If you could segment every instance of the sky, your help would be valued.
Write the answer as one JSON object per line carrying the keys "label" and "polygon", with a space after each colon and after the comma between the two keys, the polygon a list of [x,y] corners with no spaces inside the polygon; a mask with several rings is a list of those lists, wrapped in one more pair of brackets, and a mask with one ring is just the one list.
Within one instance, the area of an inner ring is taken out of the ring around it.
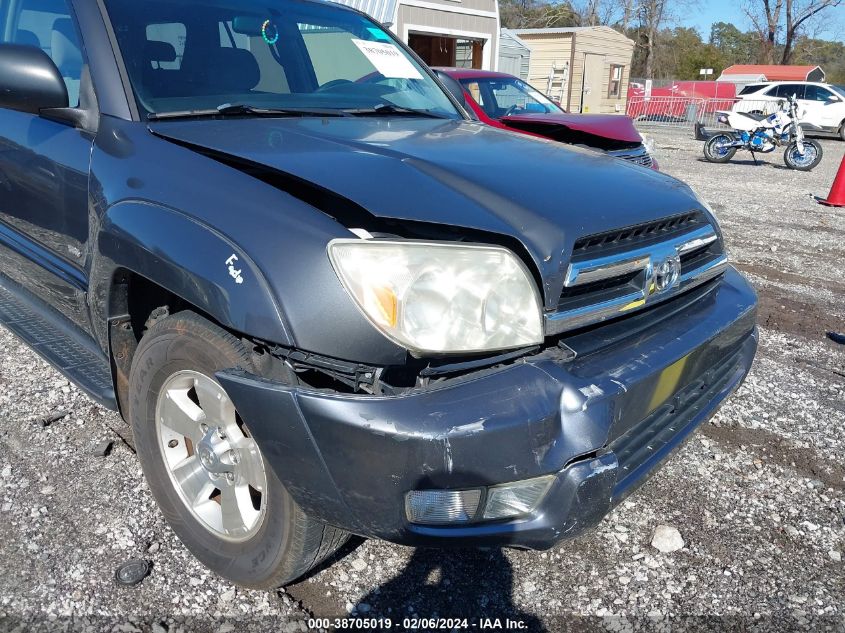
{"label": "sky", "polygon": [[[699,0],[698,5],[679,17],[679,22],[683,25],[697,28],[705,40],[709,37],[711,24],[720,21],[731,23],[742,31],[751,30],[751,23],[742,9],[742,0]],[[830,31],[824,34],[825,39],[837,40],[845,42],[845,6],[825,10],[825,15],[829,17],[832,25]]]}

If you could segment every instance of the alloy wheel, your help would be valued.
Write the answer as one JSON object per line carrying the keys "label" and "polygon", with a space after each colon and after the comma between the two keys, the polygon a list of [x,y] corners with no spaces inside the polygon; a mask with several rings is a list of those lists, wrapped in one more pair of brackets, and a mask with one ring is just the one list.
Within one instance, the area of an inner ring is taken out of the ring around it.
{"label": "alloy wheel", "polygon": [[221,386],[211,378],[199,372],[185,370],[173,374],[166,380],[159,393],[156,405],[156,427],[160,450],[171,481],[182,502],[201,525],[218,537],[230,541],[242,541],[250,538],[260,529],[266,511],[265,494],[267,487],[267,477],[259,448],[238,416],[233,404]]}

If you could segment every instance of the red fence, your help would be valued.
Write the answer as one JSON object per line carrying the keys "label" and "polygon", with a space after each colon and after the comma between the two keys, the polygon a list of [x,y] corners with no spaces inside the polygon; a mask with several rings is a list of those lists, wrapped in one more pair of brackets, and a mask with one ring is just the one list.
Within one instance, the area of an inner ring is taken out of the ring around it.
{"label": "red fence", "polygon": [[628,99],[626,114],[632,118],[639,127],[652,126],[691,127],[697,122],[714,127],[717,123],[716,116],[717,111],[739,110],[746,112],[772,113],[777,107],[776,101],[762,101],[742,100],[735,98],[709,98],[678,96],[633,96]]}

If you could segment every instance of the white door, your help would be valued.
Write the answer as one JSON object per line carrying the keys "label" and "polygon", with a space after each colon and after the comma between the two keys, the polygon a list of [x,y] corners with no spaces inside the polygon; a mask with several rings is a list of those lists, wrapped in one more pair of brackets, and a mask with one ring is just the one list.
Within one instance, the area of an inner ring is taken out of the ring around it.
{"label": "white door", "polygon": [[601,113],[602,91],[602,85],[604,74],[605,64],[604,56],[593,54],[585,54],[583,86],[582,87],[581,113]]}
{"label": "white door", "polygon": [[805,88],[804,98],[799,101],[800,107],[806,110],[805,121],[825,128],[837,128],[845,118],[845,100],[826,87],[813,84],[808,84]]}

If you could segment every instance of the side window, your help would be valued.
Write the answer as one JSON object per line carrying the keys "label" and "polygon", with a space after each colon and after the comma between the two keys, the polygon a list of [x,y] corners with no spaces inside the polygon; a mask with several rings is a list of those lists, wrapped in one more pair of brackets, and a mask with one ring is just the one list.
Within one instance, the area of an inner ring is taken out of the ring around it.
{"label": "side window", "polygon": [[180,23],[154,23],[146,26],[146,39],[150,44],[147,49],[151,52],[158,50],[159,55],[149,55],[151,68],[157,70],[180,70],[184,53],[187,33],[185,24]]}
{"label": "side window", "polygon": [[264,41],[262,36],[251,36],[236,31],[232,20],[225,22],[220,22],[218,27],[220,38],[220,47],[224,49],[233,48],[248,52],[258,62],[259,76],[258,84],[254,87],[255,91],[282,94],[287,94],[291,92],[284,67],[274,55],[273,49]]}
{"label": "side window", "polygon": [[519,90],[512,84],[506,82],[501,84],[491,84],[492,93],[496,103],[496,106],[502,115],[510,109],[515,108],[524,109],[527,102],[527,98],[525,94]]}
{"label": "side window", "polygon": [[800,84],[781,84],[777,89],[776,96],[780,98],[788,98],[794,95],[798,99],[804,99],[804,85]]}
{"label": "side window", "polygon": [[11,33],[6,42],[39,47],[49,55],[60,71],[67,86],[70,106],[75,107],[79,105],[79,88],[83,63],[83,57],[77,32],[66,0],[20,0],[15,7],[10,28],[0,29],[0,33]]}
{"label": "side window", "polygon": [[830,91],[820,86],[812,85],[807,85],[804,99],[812,101],[825,102],[833,95]]}
{"label": "side window", "polygon": [[234,32],[232,20],[219,23],[220,46],[226,48],[237,48],[250,50],[250,38],[245,34]]}
{"label": "side window", "polygon": [[477,104],[483,108],[485,107],[484,99],[479,86],[478,82],[468,82],[463,84],[473,99]]}

